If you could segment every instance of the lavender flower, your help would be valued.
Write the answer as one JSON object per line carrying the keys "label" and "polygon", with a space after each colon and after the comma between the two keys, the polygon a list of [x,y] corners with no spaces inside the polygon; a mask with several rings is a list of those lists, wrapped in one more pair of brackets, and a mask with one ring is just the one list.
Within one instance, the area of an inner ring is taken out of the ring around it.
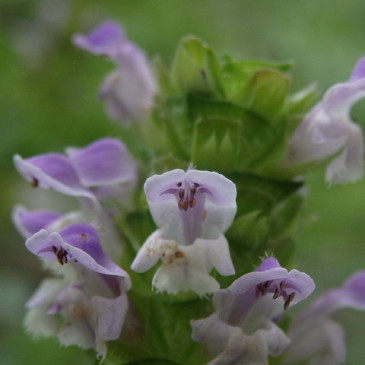
{"label": "lavender flower", "polygon": [[119,201],[124,200],[126,204],[130,204],[127,199],[135,185],[137,180],[137,171],[136,164],[122,143],[116,139],[106,138],[97,141],[81,149],[70,148],[66,150],[69,157],[60,154],[50,153],[23,159],[18,155],[14,157],[15,166],[24,178],[31,182],[33,187],[40,187],[53,190],[62,194],[78,198],[83,208],[82,212],[63,215],[50,221],[50,217],[55,218],[57,213],[53,212],[44,213],[38,211],[31,214],[25,214],[24,208],[14,210],[13,217],[15,224],[23,235],[27,236],[31,233],[35,233],[34,226],[29,228],[30,219],[37,219],[39,227],[51,230],[57,230],[68,224],[80,221],[87,221],[98,227],[102,227],[107,237],[103,240],[108,254],[115,256],[119,255],[120,249],[119,237],[107,213],[100,203],[100,199],[106,200],[113,198],[116,194],[120,196]]}
{"label": "lavender flower", "polygon": [[363,140],[361,128],[351,121],[349,114],[352,106],[359,100],[365,96],[365,57],[362,57],[355,66],[351,76],[348,81],[334,85],[326,92],[322,100],[310,111],[291,137],[289,144],[289,152],[286,163],[291,165],[308,163],[323,160],[336,154],[338,154],[331,162],[328,166],[326,172],[326,180],[333,183],[341,183],[349,181],[355,181],[362,177],[363,171]]}
{"label": "lavender flower", "polygon": [[235,273],[231,260],[227,241],[223,234],[228,228],[232,222],[236,211],[236,187],[232,182],[220,174],[213,172],[190,169],[186,171],[176,169],[160,175],[155,175],[147,179],[144,187],[151,214],[158,228],[146,241],[139,251],[131,266],[134,271],[143,272],[149,269],[161,258],[162,266],[156,271],[153,281],[153,286],[159,291],[166,291],[170,293],[192,290],[201,295],[217,290],[220,286],[209,274],[214,266],[221,275],[231,275]]}
{"label": "lavender flower", "polygon": [[307,275],[294,269],[289,272],[281,266],[275,258],[271,257],[264,260],[260,266],[253,272],[243,275],[232,283],[228,288],[217,291],[213,296],[213,304],[216,312],[207,318],[191,321],[193,341],[207,343],[208,348],[215,358],[208,364],[268,364],[268,355],[275,356],[279,355],[288,344],[289,340],[281,329],[275,324],[275,320],[288,308],[309,296],[314,289],[313,280]]}
{"label": "lavender flower", "polygon": [[105,55],[117,64],[117,69],[109,74],[104,81],[100,90],[100,96],[106,103],[106,110],[108,115],[111,119],[123,122],[129,119],[143,120],[151,108],[153,104],[154,97],[157,91],[157,86],[145,56],[141,50],[125,38],[123,30],[118,24],[111,22],[101,23],[96,29],[85,35],[78,34],[73,37],[73,41],[75,45],[92,53],[98,55]]}
{"label": "lavender flower", "polygon": [[320,364],[329,364],[333,365],[338,364],[345,363],[346,357],[346,353],[343,330],[339,324],[329,318],[331,314],[340,309],[346,307],[361,310],[365,310],[365,271],[359,271],[350,277],[341,287],[327,291],[316,300],[293,321],[289,329],[288,334],[291,340],[291,344],[286,351],[285,363],[289,364],[308,360],[311,365]]}
{"label": "lavender flower", "polygon": [[81,183],[84,187],[91,188],[98,199],[103,201],[108,200],[115,199],[124,205],[129,207],[131,192],[135,188],[137,181],[137,164],[124,145],[119,140],[111,138],[104,138],[94,142],[83,148],[67,148],[66,153],[77,172],[80,178]]}
{"label": "lavender flower", "polygon": [[[40,230],[26,241],[26,247],[34,254],[43,259],[55,261],[72,272],[72,280],[68,280],[70,273],[65,273],[63,278],[45,280],[26,305],[29,309],[25,322],[27,330],[36,336],[57,336],[63,345],[76,345],[85,349],[94,348],[100,357],[104,359],[106,352],[105,341],[118,339],[121,332],[128,306],[127,298],[125,293],[131,286],[128,274],[107,257],[102,250],[97,232],[89,225],[80,223],[68,226],[57,232],[50,233],[45,230]],[[59,326],[57,317],[62,318]]]}
{"label": "lavender flower", "polygon": [[35,233],[44,228],[47,228],[63,216],[59,213],[54,211],[42,210],[37,210],[29,211],[25,208],[23,206],[17,205],[13,210],[12,218],[15,226],[20,234],[25,238],[27,238],[31,236]]}

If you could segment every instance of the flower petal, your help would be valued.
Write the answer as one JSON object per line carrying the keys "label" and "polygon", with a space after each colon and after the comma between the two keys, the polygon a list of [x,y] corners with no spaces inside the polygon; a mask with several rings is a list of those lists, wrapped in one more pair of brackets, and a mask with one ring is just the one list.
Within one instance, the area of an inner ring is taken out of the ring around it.
{"label": "flower petal", "polygon": [[106,111],[108,115],[112,120],[123,121],[130,119],[141,120],[145,119],[153,104],[154,98],[157,91],[157,86],[149,68],[147,61],[142,52],[135,48],[131,43],[125,46],[123,54],[119,53],[117,58],[118,64],[118,68],[107,76],[103,82],[99,92],[100,98],[106,102]]}
{"label": "flower petal", "polygon": [[292,322],[288,332],[292,342],[286,353],[286,357],[289,361],[298,361],[308,359],[312,357],[322,359],[327,358],[332,359],[332,363],[341,363],[345,361],[345,350],[343,330],[337,323],[332,321],[328,318],[333,312],[346,307],[361,310],[365,310],[365,271],[358,271],[346,281],[342,287],[330,290],[323,294],[298,316]]}
{"label": "flower petal", "polygon": [[116,55],[115,54],[121,46],[126,41],[123,30],[117,23],[113,22],[104,22],[97,27],[86,35],[78,34],[74,35],[73,39],[73,43],[77,46],[94,54],[99,55],[106,55],[112,58]]}
{"label": "flower petal", "polygon": [[78,149],[74,148],[68,148],[66,152],[75,168],[80,178],[82,185],[87,187],[125,183],[136,180],[136,164],[123,144],[119,140],[111,138],[105,138],[94,142],[83,148]]}
{"label": "flower petal", "polygon": [[[272,258],[264,259],[263,264],[259,267],[257,271],[245,274],[236,280],[226,289],[222,289],[214,294],[213,301],[215,307],[219,314],[221,319],[231,324],[237,324],[244,320],[246,326],[257,327],[266,321],[270,321],[277,315],[281,313],[286,306],[295,304],[310,295],[315,286],[313,280],[306,274],[294,269],[289,272],[276,264],[276,260]],[[291,294],[290,301],[287,300]]]}
{"label": "flower petal", "polygon": [[26,238],[37,232],[41,229],[48,227],[52,223],[58,220],[61,216],[61,214],[53,211],[39,210],[28,211],[27,209],[19,205],[13,208],[12,217],[14,224],[19,232]]}
{"label": "flower petal", "polygon": [[[162,232],[161,236],[167,239],[172,239],[181,244],[192,244],[197,238],[208,239],[217,239],[221,233],[228,229],[232,222],[236,212],[236,188],[233,182],[216,172],[192,170],[185,171],[177,169],[165,173],[161,175],[155,175],[146,180],[144,188],[151,213],[155,222]],[[194,206],[185,210],[179,207],[179,198],[180,190],[186,197],[194,186],[198,186],[197,191],[193,197]],[[179,184],[185,184],[185,190],[181,190],[184,187],[179,188]]]}
{"label": "flower petal", "polygon": [[26,159],[22,159],[18,154],[14,158],[14,162],[17,169],[24,178],[31,182],[34,187],[40,187],[48,189],[52,189],[65,195],[89,198],[93,201],[95,201],[93,194],[82,186],[76,171],[73,165],[65,156],[58,154],[51,153],[33,157]]}
{"label": "flower petal", "polygon": [[106,256],[102,250],[99,238],[96,231],[92,226],[82,223],[77,224],[73,224],[62,229],[58,232],[50,233],[44,230],[42,230],[35,234],[26,241],[26,247],[34,254],[42,258],[49,259],[54,261],[60,259],[57,255],[58,250],[62,250],[63,255],[62,259],[66,257],[66,262],[71,258],[90,270],[106,275],[119,276],[125,279],[127,288],[130,288],[130,280],[128,274]]}
{"label": "flower petal", "polygon": [[333,183],[355,182],[361,178],[363,174],[363,139],[362,130],[357,125],[353,124],[348,125],[348,137],[343,151],[341,154],[331,161],[326,170],[326,181]]}
{"label": "flower petal", "polygon": [[223,235],[217,240],[196,240],[194,244],[189,246],[179,245],[174,240],[166,240],[160,237],[160,230],[157,230],[148,238],[138,253],[131,266],[132,270],[139,272],[143,272],[151,268],[161,258],[162,264],[155,273],[152,284],[156,290],[160,292],[165,291],[168,293],[174,294],[180,291],[187,291],[191,290],[202,296],[214,292],[219,289],[219,285],[217,281],[209,275],[213,267],[216,267],[219,273],[223,275],[232,275],[234,271],[228,248],[228,243]]}
{"label": "flower petal", "polygon": [[350,112],[353,105],[359,100],[365,97],[365,56],[355,66],[352,75],[348,81],[334,85],[326,92],[322,99],[306,116],[303,121],[294,132],[289,142],[289,152],[287,157],[286,164],[302,164],[319,161],[323,160],[339,152],[343,149],[342,153],[334,159],[328,167],[326,173],[326,180],[331,183],[341,183],[358,180],[363,175],[363,141],[361,128],[354,123],[350,117]]}

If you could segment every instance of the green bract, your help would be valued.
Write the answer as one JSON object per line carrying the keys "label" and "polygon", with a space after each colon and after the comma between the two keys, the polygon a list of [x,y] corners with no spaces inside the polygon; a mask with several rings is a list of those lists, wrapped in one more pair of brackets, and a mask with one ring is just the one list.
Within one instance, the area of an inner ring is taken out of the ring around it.
{"label": "green bract", "polygon": [[314,86],[290,95],[290,77],[287,73],[291,67],[290,63],[272,63],[260,61],[234,61],[226,55],[220,63],[213,52],[206,44],[194,37],[188,37],[182,40],[177,50],[170,71],[165,67],[159,59],[155,59],[155,69],[160,85],[160,93],[157,98],[157,104],[146,127],[149,132],[145,134],[149,147],[154,151],[154,159],[167,157],[191,163],[199,169],[214,169],[224,172],[248,172],[281,180],[288,180],[302,171],[289,171],[281,166],[287,152],[288,138],[302,118],[303,114],[313,105],[317,95]]}

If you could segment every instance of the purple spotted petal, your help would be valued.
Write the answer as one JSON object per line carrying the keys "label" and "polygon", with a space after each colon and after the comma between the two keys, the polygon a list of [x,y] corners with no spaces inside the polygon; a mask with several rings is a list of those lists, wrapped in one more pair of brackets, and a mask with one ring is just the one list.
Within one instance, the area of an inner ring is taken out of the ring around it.
{"label": "purple spotted petal", "polygon": [[160,229],[163,238],[176,240],[179,244],[190,245],[198,238],[207,239],[215,239],[231,225],[236,212],[236,187],[230,180],[215,172],[190,169],[186,172],[176,169],[160,175],[155,175],[147,179],[144,188],[151,213],[155,222]]}
{"label": "purple spotted petal", "polygon": [[311,294],[315,286],[313,280],[306,274],[298,271],[294,269],[289,272],[284,268],[280,267],[275,259],[271,258],[266,258],[257,271],[255,271],[244,275],[237,279],[226,289],[219,290],[213,297],[213,303],[221,319],[232,325],[238,325],[244,323],[248,326],[256,327],[272,319],[281,313],[290,306],[304,299]]}
{"label": "purple spotted petal", "polygon": [[17,169],[24,178],[31,182],[32,186],[55,190],[66,195],[91,198],[93,200],[96,198],[86,189],[82,186],[78,175],[74,167],[67,157],[59,154],[51,153],[50,154],[46,154],[24,159],[17,155],[14,158],[14,162]]}
{"label": "purple spotted petal", "polygon": [[26,240],[26,247],[34,254],[42,258],[60,262],[62,264],[66,264],[70,261],[76,262],[90,270],[107,275],[124,277],[128,283],[126,287],[130,288],[130,282],[128,274],[106,256],[102,249],[98,235],[95,229],[90,225],[82,223],[73,224],[62,229],[58,232],[49,233],[43,229]]}
{"label": "purple spotted petal", "polygon": [[216,357],[208,364],[268,364],[268,356],[279,356],[288,345],[290,341],[281,329],[272,320],[290,306],[307,297],[314,290],[314,283],[309,276],[296,270],[288,271],[280,266],[279,262],[274,257],[269,257],[253,272],[244,275],[237,279],[228,288],[219,290],[213,294],[213,304],[216,311],[209,317],[191,322],[193,331],[192,337],[194,341],[208,343],[208,349]]}
{"label": "purple spotted petal", "polygon": [[17,229],[25,238],[29,237],[40,230],[47,227],[61,217],[61,214],[53,211],[39,210],[28,211],[28,210],[21,206],[16,206],[13,211],[12,216],[13,221]]}
{"label": "purple spotted petal", "polygon": [[74,148],[68,148],[66,152],[71,162],[74,166],[79,176],[83,186],[87,187],[125,183],[136,180],[136,163],[128,152],[123,143],[116,139],[106,138],[94,142],[83,148],[78,149]]}
{"label": "purple spotted petal", "polygon": [[80,34],[76,34],[73,38],[73,43],[77,46],[94,54],[99,55],[106,55],[113,58],[118,50],[123,45],[126,40],[122,29],[117,23],[111,22],[106,22],[101,24],[89,33],[85,35]]}

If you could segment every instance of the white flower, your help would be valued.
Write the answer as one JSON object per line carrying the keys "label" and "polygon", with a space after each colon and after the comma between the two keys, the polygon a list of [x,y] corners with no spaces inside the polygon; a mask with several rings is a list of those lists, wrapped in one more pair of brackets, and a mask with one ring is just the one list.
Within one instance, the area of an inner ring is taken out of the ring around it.
{"label": "white flower", "polygon": [[146,241],[138,253],[132,265],[134,271],[143,272],[149,269],[161,258],[162,264],[155,274],[153,281],[153,285],[157,290],[171,293],[192,290],[201,295],[213,292],[219,288],[219,284],[209,274],[214,266],[221,275],[234,275],[234,270],[230,255],[227,241],[223,234],[228,228],[232,222],[236,211],[236,187],[231,181],[218,173],[191,169],[185,171],[177,169],[147,179],[144,187],[152,217],[159,228]]}

